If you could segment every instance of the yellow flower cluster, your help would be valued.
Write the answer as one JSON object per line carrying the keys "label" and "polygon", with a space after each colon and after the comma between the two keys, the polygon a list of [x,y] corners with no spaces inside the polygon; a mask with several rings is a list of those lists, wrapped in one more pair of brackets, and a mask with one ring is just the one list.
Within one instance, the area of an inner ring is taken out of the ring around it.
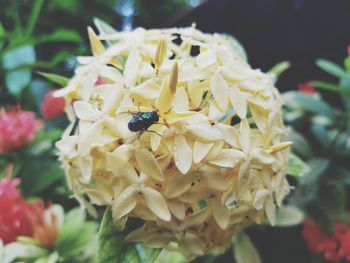
{"label": "yellow flower cluster", "polygon": [[67,111],[71,124],[57,144],[68,181],[78,199],[86,206],[93,204],[111,207],[114,220],[122,224],[130,217],[144,219],[144,226],[128,234],[127,241],[143,242],[150,247],[169,247],[180,251],[188,257],[194,257],[216,249],[225,249],[230,244],[232,236],[253,223],[261,223],[266,215],[270,223],[274,224],[276,207],[280,206],[290,188],[285,178],[290,143],[281,116],[281,102],[272,77],[250,67],[231,46],[225,38],[218,34],[204,34],[195,28],[148,30],[139,28],[129,32],[96,35],[92,29],[88,29],[93,56],[77,58],[80,64],[68,85],[56,94],[66,98]]}

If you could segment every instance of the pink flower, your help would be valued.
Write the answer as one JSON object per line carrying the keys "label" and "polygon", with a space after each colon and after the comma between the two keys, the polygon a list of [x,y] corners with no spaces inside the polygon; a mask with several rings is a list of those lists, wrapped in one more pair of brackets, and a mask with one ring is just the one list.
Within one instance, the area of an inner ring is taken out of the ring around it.
{"label": "pink flower", "polygon": [[48,92],[44,98],[44,99],[41,106],[42,112],[42,114],[45,120],[50,120],[60,116],[64,114],[64,110],[65,104],[64,98],[60,97],[57,97],[53,96],[53,91],[49,92]]}
{"label": "pink flower", "polygon": [[33,227],[29,219],[29,215],[31,211],[31,206],[27,203],[25,201],[20,194],[18,189],[16,187],[20,184],[20,179],[17,178],[15,179],[6,178],[0,181],[0,238],[3,242],[5,244],[12,242],[16,240],[18,236],[32,236],[34,232]]}
{"label": "pink flower", "polygon": [[98,78],[95,83],[95,86],[103,85],[108,83],[106,80],[101,77],[98,77]]}
{"label": "pink flower", "polygon": [[334,232],[330,235],[326,234],[317,224],[310,219],[304,220],[303,231],[303,236],[312,254],[319,254],[323,256],[323,258],[329,262],[339,262],[343,260],[350,262],[350,227],[349,225],[337,222],[335,224]]}
{"label": "pink flower", "polygon": [[308,95],[313,95],[315,94],[315,90],[311,82],[303,82],[305,83],[300,83],[298,86],[299,91],[303,93],[306,93]]}
{"label": "pink flower", "polygon": [[13,108],[6,112],[5,109],[0,109],[0,154],[6,153],[15,150],[22,148],[26,146],[35,139],[35,133],[42,127],[42,123],[35,118],[35,113],[27,111],[23,111],[17,108]]}

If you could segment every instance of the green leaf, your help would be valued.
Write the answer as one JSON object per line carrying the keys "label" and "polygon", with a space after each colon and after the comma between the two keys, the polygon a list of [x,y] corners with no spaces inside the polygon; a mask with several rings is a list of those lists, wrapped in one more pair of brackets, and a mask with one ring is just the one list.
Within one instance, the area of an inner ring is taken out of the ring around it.
{"label": "green leaf", "polygon": [[62,87],[66,86],[68,84],[69,80],[68,78],[55,74],[43,72],[39,71],[38,74],[44,77],[52,82],[61,86]]}
{"label": "green leaf", "polygon": [[287,70],[291,67],[291,63],[288,61],[284,61],[282,62],[281,62],[272,67],[268,72],[269,73],[277,77],[278,77]]}
{"label": "green leaf", "polygon": [[0,40],[1,40],[5,37],[6,33],[5,28],[4,28],[2,23],[0,21]]}
{"label": "green leaf", "polygon": [[308,165],[297,156],[295,154],[291,153],[290,152],[288,164],[288,169],[287,174],[288,174],[295,177],[300,177],[308,173],[310,169]]}
{"label": "green leaf", "polygon": [[300,209],[295,206],[291,206],[288,205],[280,207],[278,210],[277,209],[275,226],[280,227],[286,227],[298,225],[302,222],[304,218],[303,213]]}
{"label": "green leaf", "polygon": [[341,78],[346,74],[344,70],[338,65],[330,61],[323,59],[317,59],[316,62],[317,66],[328,73],[339,78]]}
{"label": "green leaf", "polygon": [[245,61],[249,61],[248,60],[247,54],[243,46],[234,36],[227,34],[221,34],[221,36],[225,39],[235,52],[237,52],[240,57]]}
{"label": "green leaf", "polygon": [[[31,244],[23,244],[16,242],[7,245],[4,250],[5,257],[3,258],[1,262],[3,263],[18,262],[33,262],[33,260],[46,256],[48,252],[40,246],[35,245]],[[15,261],[13,260],[18,259]]]}
{"label": "green leaf", "polygon": [[[84,210],[80,208],[75,208],[68,212],[65,217],[63,225],[59,234],[59,240],[56,249],[62,257],[66,259],[69,258],[76,259],[70,261],[73,262],[85,254],[94,254],[96,249],[97,233],[98,225],[94,222],[85,222],[86,215]],[[94,251],[87,251],[92,250]]]}
{"label": "green leaf", "polygon": [[12,95],[19,97],[21,93],[29,84],[32,76],[31,71],[23,69],[19,70],[17,70],[9,72],[5,75],[5,83],[8,90]]}
{"label": "green leaf", "polygon": [[347,71],[350,72],[350,57],[346,57],[344,60],[344,66]]}
{"label": "green leaf", "polygon": [[166,249],[163,249],[157,258],[154,262],[155,263],[165,263],[163,262],[170,263],[188,263],[188,260],[180,253],[175,251],[171,251]]}
{"label": "green leaf", "polygon": [[312,81],[311,83],[314,87],[322,89],[333,92],[335,92],[346,95],[350,95],[350,90],[347,89],[341,86],[326,82],[320,81]]}
{"label": "green leaf", "polygon": [[39,131],[36,135],[35,141],[31,144],[31,145],[26,151],[26,153],[37,157],[45,153],[46,153],[53,148],[53,144],[60,138],[63,132],[62,130],[55,128],[51,128],[53,129],[45,130],[43,129]]}
{"label": "green leaf", "polygon": [[234,249],[234,257],[237,263],[261,263],[262,261],[260,257],[259,253],[254,245],[248,236],[242,232],[237,234],[236,234],[234,238],[233,237]]}
{"label": "green leaf", "polygon": [[313,135],[317,140],[319,144],[324,148],[322,149],[327,149],[330,145],[332,141],[331,135],[326,129],[323,125],[313,124],[311,126],[311,131]]}
{"label": "green leaf", "polygon": [[[50,87],[49,83],[45,80],[33,79],[35,80],[32,80],[29,86],[29,90],[33,98],[37,108],[40,109],[42,105],[43,100],[45,96],[50,89]],[[25,100],[27,100],[27,97],[24,97]]]}
{"label": "green leaf", "polygon": [[64,28],[60,28],[56,30],[51,34],[41,36],[35,39],[34,42],[36,44],[40,44],[50,42],[70,42],[77,43],[82,41],[82,40],[78,32],[76,31]]}
{"label": "green leaf", "polygon": [[1,56],[1,51],[5,44],[6,32],[1,22],[0,23],[0,54]]}
{"label": "green leaf", "polygon": [[304,158],[307,159],[311,158],[314,154],[312,150],[310,145],[304,136],[300,133],[294,130],[292,130],[289,134],[289,138],[293,143],[292,147],[292,151]]}
{"label": "green leaf", "polygon": [[326,116],[331,119],[335,118],[335,114],[332,108],[324,101],[318,98],[299,92],[294,91],[284,92],[283,97],[286,102],[286,106],[292,109],[296,109],[306,111],[317,114],[320,114]]}
{"label": "green leaf", "polygon": [[36,55],[34,47],[31,45],[25,45],[14,49],[8,50],[10,51],[5,52],[2,58],[2,62],[4,69],[8,70],[12,70],[22,65],[30,64],[34,63],[36,59]]}
{"label": "green leaf", "polygon": [[52,160],[44,158],[39,159],[36,157],[32,157],[26,156],[23,166],[19,174],[22,180],[22,193],[26,196],[30,196],[35,195],[41,191],[47,188],[58,181],[64,180],[64,174],[59,162],[55,160]]}
{"label": "green leaf", "polygon": [[129,227],[122,231],[118,231],[114,224],[111,213],[110,209],[106,209],[106,211],[103,217],[99,233],[98,245],[97,254],[97,263],[122,263],[126,262],[139,263],[151,263],[155,261],[161,251],[160,249],[147,248],[140,244],[130,243],[126,243],[125,240],[126,235],[129,233],[130,229]]}
{"label": "green leaf", "polygon": [[310,168],[308,173],[304,176],[299,179],[299,183],[302,184],[309,184],[314,185],[319,179],[322,174],[326,172],[330,165],[330,161],[329,159],[321,158],[316,158],[314,159],[313,159],[308,162],[309,168]]}
{"label": "green leaf", "polygon": [[342,215],[346,213],[346,192],[344,186],[339,184],[328,183],[328,184],[322,186],[318,195],[318,199],[317,201],[319,205],[325,214],[329,216],[332,220],[333,221],[337,219]]}

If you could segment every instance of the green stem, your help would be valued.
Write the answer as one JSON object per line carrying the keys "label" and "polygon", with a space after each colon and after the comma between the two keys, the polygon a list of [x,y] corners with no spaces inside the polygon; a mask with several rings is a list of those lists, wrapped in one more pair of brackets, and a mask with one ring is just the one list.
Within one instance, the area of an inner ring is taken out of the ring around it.
{"label": "green stem", "polygon": [[36,0],[33,7],[32,11],[28,20],[28,25],[26,31],[26,35],[27,37],[31,36],[33,32],[35,27],[44,2],[44,0]]}

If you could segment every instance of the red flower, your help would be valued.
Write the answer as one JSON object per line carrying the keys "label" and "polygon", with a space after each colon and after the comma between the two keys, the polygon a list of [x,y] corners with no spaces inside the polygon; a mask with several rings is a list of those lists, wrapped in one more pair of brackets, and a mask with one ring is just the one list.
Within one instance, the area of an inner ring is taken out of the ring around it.
{"label": "red flower", "polygon": [[35,119],[35,113],[27,111],[23,111],[17,108],[12,108],[7,113],[4,109],[0,109],[0,154],[8,152],[25,147],[26,146],[35,139],[35,133],[41,128],[42,124],[41,122]]}
{"label": "red flower", "polygon": [[25,201],[20,194],[18,189],[16,187],[20,184],[20,179],[17,178],[15,179],[6,178],[0,181],[0,238],[3,242],[5,244],[12,242],[16,240],[18,236],[32,236],[34,231],[33,227],[29,219],[29,215],[31,212],[31,206],[27,203]]}
{"label": "red flower", "polygon": [[350,227],[349,225],[337,222],[335,225],[334,231],[332,235],[327,235],[316,223],[309,219],[304,221],[303,236],[308,246],[310,251],[314,254],[319,254],[323,256],[326,261],[331,262],[339,262],[343,260],[350,262]]}
{"label": "red flower", "polygon": [[58,219],[57,214],[51,209],[51,205],[46,209],[43,201],[38,201],[32,204],[32,209],[30,215],[30,221],[34,229],[33,236],[42,246],[49,250],[53,248],[56,244],[58,240],[59,230]]}
{"label": "red flower", "polygon": [[303,82],[305,83],[300,83],[298,86],[299,91],[305,93],[309,95],[313,95],[315,94],[315,90],[311,82]]}
{"label": "red flower", "polygon": [[53,91],[49,92],[48,92],[44,98],[44,99],[41,106],[42,112],[42,114],[45,120],[50,120],[60,116],[64,114],[64,110],[65,104],[64,98],[60,97],[57,97],[53,96]]}
{"label": "red flower", "polygon": [[347,47],[347,51],[349,58],[350,56],[350,45],[348,45]]}

